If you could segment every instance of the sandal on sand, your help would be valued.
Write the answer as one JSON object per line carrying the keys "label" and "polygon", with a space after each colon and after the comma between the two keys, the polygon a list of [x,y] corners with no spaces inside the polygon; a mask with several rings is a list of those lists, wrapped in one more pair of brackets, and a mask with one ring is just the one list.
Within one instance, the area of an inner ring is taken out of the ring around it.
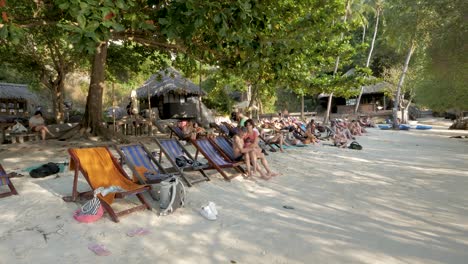
{"label": "sandal on sand", "polygon": [[107,256],[111,254],[112,253],[103,246],[104,245],[98,244],[90,244],[92,245],[88,245],[88,249],[94,252],[96,255],[101,256]]}
{"label": "sandal on sand", "polygon": [[217,218],[213,211],[211,209],[208,205],[204,206],[203,206],[200,211],[200,214],[208,220],[213,221],[215,221]]}
{"label": "sandal on sand", "polygon": [[210,201],[208,204],[208,206],[215,216],[219,215],[218,214],[218,212],[216,208],[216,204],[215,203]]}
{"label": "sandal on sand", "polygon": [[132,237],[140,235],[146,235],[150,233],[150,230],[143,228],[139,228],[131,230],[126,233],[128,235],[126,236]]}

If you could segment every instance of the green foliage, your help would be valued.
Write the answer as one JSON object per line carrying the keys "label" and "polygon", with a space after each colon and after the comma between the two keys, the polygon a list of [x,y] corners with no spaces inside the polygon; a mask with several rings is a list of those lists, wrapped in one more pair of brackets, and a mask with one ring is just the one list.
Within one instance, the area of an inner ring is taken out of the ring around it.
{"label": "green foliage", "polygon": [[437,25],[432,32],[432,37],[425,54],[427,54],[425,68],[422,74],[424,77],[417,88],[418,93],[417,98],[419,102],[437,111],[444,111],[450,109],[454,109],[459,111],[468,110],[468,74],[468,62],[466,45],[468,33],[468,29],[466,25],[466,12],[468,5],[465,1],[455,0],[445,5],[438,2],[434,4],[438,15],[444,18],[444,22]]}

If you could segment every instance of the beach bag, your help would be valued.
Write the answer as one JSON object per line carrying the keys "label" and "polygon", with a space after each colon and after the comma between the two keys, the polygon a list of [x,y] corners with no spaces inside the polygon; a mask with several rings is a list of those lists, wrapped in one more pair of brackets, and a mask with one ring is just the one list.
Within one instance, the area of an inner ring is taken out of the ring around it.
{"label": "beach bag", "polygon": [[87,223],[91,223],[96,221],[100,219],[103,215],[104,211],[100,202],[95,193],[93,199],[92,199],[85,203],[82,207],[75,211],[73,215],[74,219],[78,221],[78,222]]}
{"label": "beach bag", "polygon": [[48,176],[54,174],[58,173],[60,170],[59,166],[55,163],[50,162],[48,163],[43,165],[35,169],[31,170],[30,175],[31,177],[36,178],[40,178]]}
{"label": "beach bag", "polygon": [[184,185],[183,184],[178,177],[174,176],[166,180],[160,182],[160,208],[161,210],[160,215],[167,215],[175,211],[179,208],[185,206],[185,198],[186,194]]}
{"label": "beach bag", "polygon": [[190,167],[195,170],[197,170],[204,169],[209,167],[209,164],[202,163],[196,160],[192,160],[183,155],[176,157],[175,161],[177,166],[182,169],[189,167]]}
{"label": "beach bag", "polygon": [[355,141],[351,142],[351,143],[349,147],[350,149],[361,150],[362,150],[362,147],[358,142]]}
{"label": "beach bag", "polygon": [[22,124],[17,121],[16,120],[16,124],[12,127],[11,132],[12,133],[23,133],[28,131]]}

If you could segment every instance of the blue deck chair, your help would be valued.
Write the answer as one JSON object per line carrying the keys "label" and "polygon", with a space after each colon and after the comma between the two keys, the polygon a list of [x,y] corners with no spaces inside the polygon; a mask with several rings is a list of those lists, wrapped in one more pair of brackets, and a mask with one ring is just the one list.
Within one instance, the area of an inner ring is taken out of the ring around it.
{"label": "blue deck chair", "polygon": [[[262,149],[265,150],[263,154],[268,155],[267,151],[266,153],[267,148],[266,150],[267,146],[271,152],[276,152],[276,149],[272,146],[275,145],[279,148],[279,145],[275,144],[271,144],[266,141],[260,134],[259,136],[259,144]],[[222,122],[222,123],[229,131],[229,135],[233,135],[236,134],[236,128],[231,124],[227,122]]]}
{"label": "blue deck chair", "polygon": [[180,128],[176,126],[168,126],[168,128],[169,128],[171,132],[170,134],[170,138],[172,138],[174,134],[175,135],[177,136],[178,140],[186,140],[186,138],[181,128]]}
{"label": "blue deck chair", "polygon": [[218,135],[224,135],[229,136],[229,129],[225,126],[227,125],[222,124],[212,123],[209,125],[217,130],[216,131],[220,134]]}
{"label": "blue deck chair", "polygon": [[[210,181],[210,179],[203,169],[184,168],[182,169],[177,166],[176,161],[176,157],[184,156],[193,161],[197,160],[184,148],[184,146],[177,140],[172,138],[170,139],[159,139],[155,138],[155,140],[160,149],[159,162],[161,162],[163,153],[171,164],[173,169],[180,173],[182,177],[190,188],[193,184],[205,181]],[[201,178],[191,179],[187,173],[191,171],[197,171],[201,173],[203,177]]]}
{"label": "blue deck chair", "polygon": [[5,186],[9,187],[10,191],[6,192],[0,193],[0,198],[7,197],[13,195],[18,195],[18,194],[8,175],[5,171],[1,164],[0,165],[0,188],[1,186]]}
{"label": "blue deck chair", "polygon": [[230,177],[222,170],[225,168],[233,168],[237,170],[241,173],[245,171],[239,166],[245,162],[233,162],[224,152],[217,148],[215,144],[213,144],[209,139],[205,138],[203,139],[192,140],[192,144],[197,148],[196,158],[199,152],[208,160],[211,166],[215,169],[228,181],[239,175],[235,175]]}
{"label": "blue deck chair", "polygon": [[[159,164],[153,155],[141,142],[137,144],[119,145],[115,145],[114,147],[117,151],[125,163],[131,170],[133,174],[134,179],[133,180],[142,184],[156,184],[167,178],[173,175],[168,174],[164,168]],[[155,191],[151,189],[150,193],[151,197],[156,200],[159,199]],[[147,172],[142,173],[138,167],[143,167]]]}
{"label": "blue deck chair", "polygon": [[216,146],[224,152],[231,161],[234,161],[235,159],[234,150],[232,141],[228,138],[223,136],[219,136],[212,139],[210,139]]}

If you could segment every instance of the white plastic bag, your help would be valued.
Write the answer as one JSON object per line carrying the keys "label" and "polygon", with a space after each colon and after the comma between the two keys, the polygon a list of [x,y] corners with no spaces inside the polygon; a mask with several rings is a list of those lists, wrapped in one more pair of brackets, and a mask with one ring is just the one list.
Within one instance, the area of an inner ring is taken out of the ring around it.
{"label": "white plastic bag", "polygon": [[23,133],[28,131],[22,124],[17,121],[15,125],[12,127],[11,132],[14,133]]}

